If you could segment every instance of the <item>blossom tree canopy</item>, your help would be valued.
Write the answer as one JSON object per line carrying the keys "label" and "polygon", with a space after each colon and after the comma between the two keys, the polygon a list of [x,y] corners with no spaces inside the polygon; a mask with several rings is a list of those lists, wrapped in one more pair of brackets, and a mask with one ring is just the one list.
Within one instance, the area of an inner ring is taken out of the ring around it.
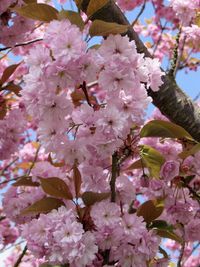
{"label": "blossom tree canopy", "polygon": [[[176,74],[182,69],[188,73],[199,70],[200,36],[200,0],[64,0],[55,1],[47,0],[1,0],[0,5],[0,180],[1,191],[0,246],[2,256],[8,248],[12,248],[10,253],[1,264],[7,267],[172,267],[200,267],[200,108],[198,103],[190,99],[179,87],[176,82]],[[141,17],[144,11],[151,7],[154,11],[153,17],[142,22]],[[139,11],[129,23],[127,17],[128,11],[134,12]],[[148,107],[151,102],[156,106],[150,117]]]}

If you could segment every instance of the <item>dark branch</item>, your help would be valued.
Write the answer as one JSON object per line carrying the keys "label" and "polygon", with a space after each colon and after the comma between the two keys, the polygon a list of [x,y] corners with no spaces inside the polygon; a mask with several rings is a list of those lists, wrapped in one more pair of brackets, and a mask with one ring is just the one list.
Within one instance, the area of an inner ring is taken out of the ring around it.
{"label": "dark branch", "polygon": [[112,163],[111,178],[110,182],[111,198],[111,202],[115,202],[116,198],[116,187],[115,189],[116,180],[119,174],[119,172],[118,157],[117,152],[115,152],[112,156]]}
{"label": "dark branch", "polygon": [[25,246],[22,252],[14,265],[14,267],[18,267],[20,264],[27,251],[27,246]]}
{"label": "dark branch", "polygon": [[15,45],[12,47],[11,46],[7,47],[0,48],[0,52],[10,49],[16,48],[17,47],[29,45],[39,41],[42,41],[44,39],[40,38],[38,39],[32,40],[24,43],[20,43]]}
{"label": "dark branch", "polygon": [[137,16],[133,22],[132,22],[131,26],[133,27],[137,21],[144,11],[145,10],[146,2],[148,0],[144,0],[144,2]]}

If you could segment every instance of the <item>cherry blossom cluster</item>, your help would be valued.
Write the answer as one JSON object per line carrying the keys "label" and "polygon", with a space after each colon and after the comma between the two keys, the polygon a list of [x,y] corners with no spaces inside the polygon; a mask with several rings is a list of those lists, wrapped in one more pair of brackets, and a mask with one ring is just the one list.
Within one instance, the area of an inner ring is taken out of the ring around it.
{"label": "cherry blossom cluster", "polygon": [[[130,132],[131,125],[141,125],[143,122],[143,117],[145,113],[145,109],[150,100],[147,96],[146,89],[150,87],[156,91],[162,83],[161,78],[162,72],[160,71],[158,59],[144,59],[143,55],[137,54],[134,42],[129,42],[128,37],[114,36],[110,36],[102,43],[101,47],[97,50],[92,49],[86,53],[86,44],[82,39],[79,29],[75,26],[71,25],[68,21],[54,21],[49,24],[44,37],[44,45],[38,46],[32,50],[26,60],[30,67],[29,74],[24,77],[26,84],[23,94],[23,98],[28,112],[38,122],[38,132],[39,138],[47,152],[55,152],[57,160],[64,160],[69,164],[73,165],[76,159],[79,164],[86,160],[90,165],[94,165],[97,158],[104,160],[113,153],[116,148],[123,144],[123,141]],[[73,93],[80,92],[75,87],[82,87],[83,91],[87,89],[88,99],[88,103],[85,101],[79,106],[73,109]],[[86,86],[92,82],[96,83],[99,87],[90,89]]]}
{"label": "cherry blossom cluster", "polygon": [[9,244],[14,243],[19,236],[19,232],[17,227],[11,225],[11,223],[9,219],[5,218],[2,216],[1,220],[0,229],[0,239],[1,249],[5,247],[5,246]]}
{"label": "cherry blossom cluster", "polygon": [[177,16],[181,21],[183,25],[187,25],[191,23],[192,19],[196,16],[196,10],[200,8],[200,4],[199,0],[195,0],[191,1],[187,0],[183,1],[179,0],[170,0],[170,3]]}
{"label": "cherry blossom cluster", "polygon": [[33,219],[30,223],[23,225],[22,230],[22,236],[27,240],[29,249],[39,258],[41,258],[45,255],[50,262],[58,264],[59,263],[64,263],[62,264],[70,263],[71,266],[83,266],[90,265],[95,258],[98,251],[97,245],[95,243],[95,238],[94,234],[89,231],[84,231],[82,224],[76,221],[76,215],[73,211],[68,209],[64,207],[62,207],[57,210],[54,210],[46,215],[43,214],[42,213],[38,219]]}
{"label": "cherry blossom cluster", "polygon": [[[22,46],[13,50],[16,55],[23,56],[24,61],[8,81],[16,80],[23,87],[21,99],[0,88],[0,116],[7,108],[7,113],[0,122],[0,166],[1,188],[6,191],[2,200],[3,212],[0,221],[0,248],[2,249],[22,238],[27,243],[28,251],[21,261],[20,266],[39,267],[41,263],[67,265],[71,267],[117,267],[143,267],[148,265],[152,267],[169,267],[171,259],[166,254],[171,250],[173,259],[182,260],[182,267],[195,267],[200,265],[197,251],[200,240],[199,228],[200,224],[199,202],[200,196],[200,153],[198,149],[185,156],[180,155],[192,146],[187,140],[151,137],[140,138],[140,130],[146,122],[146,110],[151,99],[147,94],[148,89],[159,91],[162,85],[162,73],[159,62],[166,57],[173,58],[174,47],[178,44],[178,65],[180,69],[186,67],[197,69],[198,60],[191,59],[190,54],[199,52],[200,32],[196,19],[200,4],[198,0],[190,1],[172,0],[168,2],[161,0],[144,1],[140,0],[129,1],[121,0],[116,1],[120,8],[128,12],[139,6],[152,5],[156,15],[145,25],[136,22],[134,29],[145,37],[151,37],[151,42],[145,43],[155,58],[147,58],[137,52],[136,44],[127,37],[119,35],[109,35],[97,46],[89,47],[87,24],[83,31],[66,19],[52,21],[39,27],[39,23],[19,16],[10,7],[24,5],[24,1],[3,0],[0,4],[0,26],[2,30],[0,42],[3,46],[13,46],[20,42],[43,37],[40,41],[27,46]],[[161,211],[149,222],[141,208],[150,203],[160,204]],[[153,148],[161,159],[162,164],[148,154],[147,163],[143,157],[143,148]],[[34,208],[35,204],[50,198],[60,205],[55,209],[40,205]],[[53,189],[50,180],[57,179],[71,195],[63,197],[58,194],[64,189],[57,185]],[[18,257],[15,249],[13,253],[5,262],[6,266],[14,266]],[[150,119],[168,121],[157,109]],[[0,65],[2,73],[8,64],[4,53]],[[50,183],[46,193],[43,183],[46,179]],[[180,30],[180,37],[178,42],[173,34]],[[160,238],[165,236],[177,241],[164,241]],[[14,181],[13,187],[7,188],[7,183]],[[75,170],[79,172],[80,178],[75,177]],[[66,0],[59,0],[60,5],[65,4]],[[88,200],[86,194],[93,194]],[[148,158],[151,163],[148,167]]]}
{"label": "cherry blossom cluster", "polygon": [[[22,138],[22,133],[24,132],[26,125],[26,121],[23,112],[19,109],[12,109],[6,116],[4,120],[0,120],[0,160],[8,159],[15,151],[17,151],[19,145]],[[16,129],[16,121],[18,121],[18,125]]]}
{"label": "cherry blossom cluster", "polygon": [[[192,57],[189,55],[199,52],[198,38],[199,38],[198,12],[200,7],[199,1],[175,1],[153,1],[152,3],[155,10],[155,16],[147,20],[145,24],[139,22],[133,26],[137,33],[141,33],[145,38],[151,36],[152,41],[147,40],[146,45],[150,50],[153,55],[158,58],[162,61],[165,57],[172,58],[174,49],[176,46],[176,36],[178,31],[180,34],[178,49],[179,64],[178,69],[188,68],[191,70],[197,70],[199,65],[198,57]],[[151,5],[148,1],[149,5]]]}

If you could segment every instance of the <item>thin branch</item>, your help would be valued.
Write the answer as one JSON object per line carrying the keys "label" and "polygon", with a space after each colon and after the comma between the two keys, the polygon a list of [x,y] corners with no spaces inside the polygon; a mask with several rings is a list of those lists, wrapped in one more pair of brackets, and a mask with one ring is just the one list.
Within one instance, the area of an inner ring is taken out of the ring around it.
{"label": "thin branch", "polygon": [[16,158],[5,167],[3,169],[0,174],[0,176],[3,176],[6,170],[16,162],[19,158],[18,156],[17,158]]}
{"label": "thin branch", "polygon": [[6,180],[0,183],[0,185],[2,185],[10,182],[15,181],[23,176],[19,176],[21,177],[17,177],[9,180]]}
{"label": "thin branch", "polygon": [[89,106],[92,106],[92,104],[91,104],[89,96],[87,90],[87,86],[85,81],[82,82],[84,83],[80,85],[80,87],[83,91],[85,95],[86,100]]}
{"label": "thin branch", "polygon": [[18,267],[20,264],[27,251],[27,245],[26,245],[23,250],[16,262],[13,267]]}
{"label": "thin branch", "polygon": [[146,2],[148,0],[144,0],[144,2],[137,16],[133,22],[132,22],[131,26],[134,27],[135,24],[144,11],[145,10]]}
{"label": "thin branch", "polygon": [[198,100],[200,96],[200,92],[194,97],[193,101],[197,101]]}
{"label": "thin branch", "polygon": [[4,253],[4,252],[9,250],[14,247],[18,246],[24,243],[26,241],[22,240],[24,241],[21,241],[17,243],[12,244],[9,246],[7,246],[3,248],[0,250],[0,254]]}
{"label": "thin branch", "polygon": [[39,152],[41,146],[39,145],[36,151],[36,153],[33,161],[26,175],[29,176],[31,172],[31,171],[33,168],[37,160]]}
{"label": "thin branch", "polygon": [[158,39],[156,43],[155,44],[153,51],[153,56],[154,56],[157,49],[162,39],[163,33],[166,28],[167,22],[167,20],[163,26],[162,25],[160,21],[161,29],[161,31]]}
{"label": "thin branch", "polygon": [[188,257],[186,257],[188,258],[184,260],[183,263],[184,265],[186,263],[188,259],[192,256],[196,249],[200,246],[200,242],[198,242],[193,248]]}
{"label": "thin branch", "polygon": [[98,81],[95,81],[87,84],[87,88],[89,89],[97,85],[98,85]]}
{"label": "thin branch", "polygon": [[177,69],[177,65],[179,56],[179,51],[178,53],[180,39],[181,31],[181,29],[180,29],[176,37],[176,43],[174,48],[173,55],[171,62],[171,67],[169,71],[169,75],[175,77]]}
{"label": "thin branch", "polygon": [[175,71],[174,69],[174,75],[175,77],[178,71],[180,66],[180,62],[184,51],[185,43],[187,38],[186,34],[183,39],[183,42],[181,47],[179,51],[179,55],[177,59]]}
{"label": "thin branch", "polygon": [[185,237],[185,233],[184,226],[182,226],[183,234],[183,242],[181,246],[181,249],[177,264],[177,267],[182,267],[182,262],[184,254],[185,248],[185,239],[184,241]]}
{"label": "thin branch", "polygon": [[12,47],[11,46],[7,47],[0,48],[0,52],[3,51],[10,49],[12,49],[16,47],[24,46],[32,44],[36,42],[44,40],[41,38],[38,39],[33,40],[26,42],[17,44]]}
{"label": "thin branch", "polygon": [[189,185],[185,182],[184,178],[182,178],[181,181],[184,187],[188,189],[191,196],[192,195],[200,204],[200,195]]}
{"label": "thin branch", "polygon": [[36,161],[37,161],[38,153],[39,155],[40,146],[39,146],[36,151],[36,153],[33,161],[30,167],[25,175],[21,176],[8,180],[6,180],[0,183],[0,185],[13,181],[15,181],[26,176],[29,176],[31,171],[34,166]]}
{"label": "thin branch", "polygon": [[112,170],[110,183],[111,195],[111,202],[115,202],[116,198],[116,190],[115,186],[116,182],[116,179],[119,174],[119,172],[118,157],[117,152],[115,152],[112,156]]}

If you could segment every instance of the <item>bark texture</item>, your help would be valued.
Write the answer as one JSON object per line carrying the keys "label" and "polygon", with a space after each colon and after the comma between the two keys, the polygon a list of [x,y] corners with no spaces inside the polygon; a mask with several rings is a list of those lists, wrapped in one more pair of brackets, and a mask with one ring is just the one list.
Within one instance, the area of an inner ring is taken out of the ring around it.
{"label": "bark texture", "polygon": [[[183,127],[187,131],[198,141],[200,141],[200,109],[179,87],[173,77],[166,73],[163,77],[163,84],[158,92],[153,92],[150,88],[148,91],[149,96],[151,96],[153,100],[153,104],[168,118],[173,122]],[[130,25],[127,19],[119,7],[115,4],[114,0],[110,0],[108,3],[95,13],[91,18],[92,22],[93,20],[98,19],[108,22],[115,22],[121,24]],[[136,43],[137,49],[139,53],[143,53],[147,57],[152,57],[150,53],[131,26],[130,26],[127,32],[128,37],[129,36],[130,40],[134,40]],[[82,11],[86,12],[90,0],[82,0],[81,7]]]}

